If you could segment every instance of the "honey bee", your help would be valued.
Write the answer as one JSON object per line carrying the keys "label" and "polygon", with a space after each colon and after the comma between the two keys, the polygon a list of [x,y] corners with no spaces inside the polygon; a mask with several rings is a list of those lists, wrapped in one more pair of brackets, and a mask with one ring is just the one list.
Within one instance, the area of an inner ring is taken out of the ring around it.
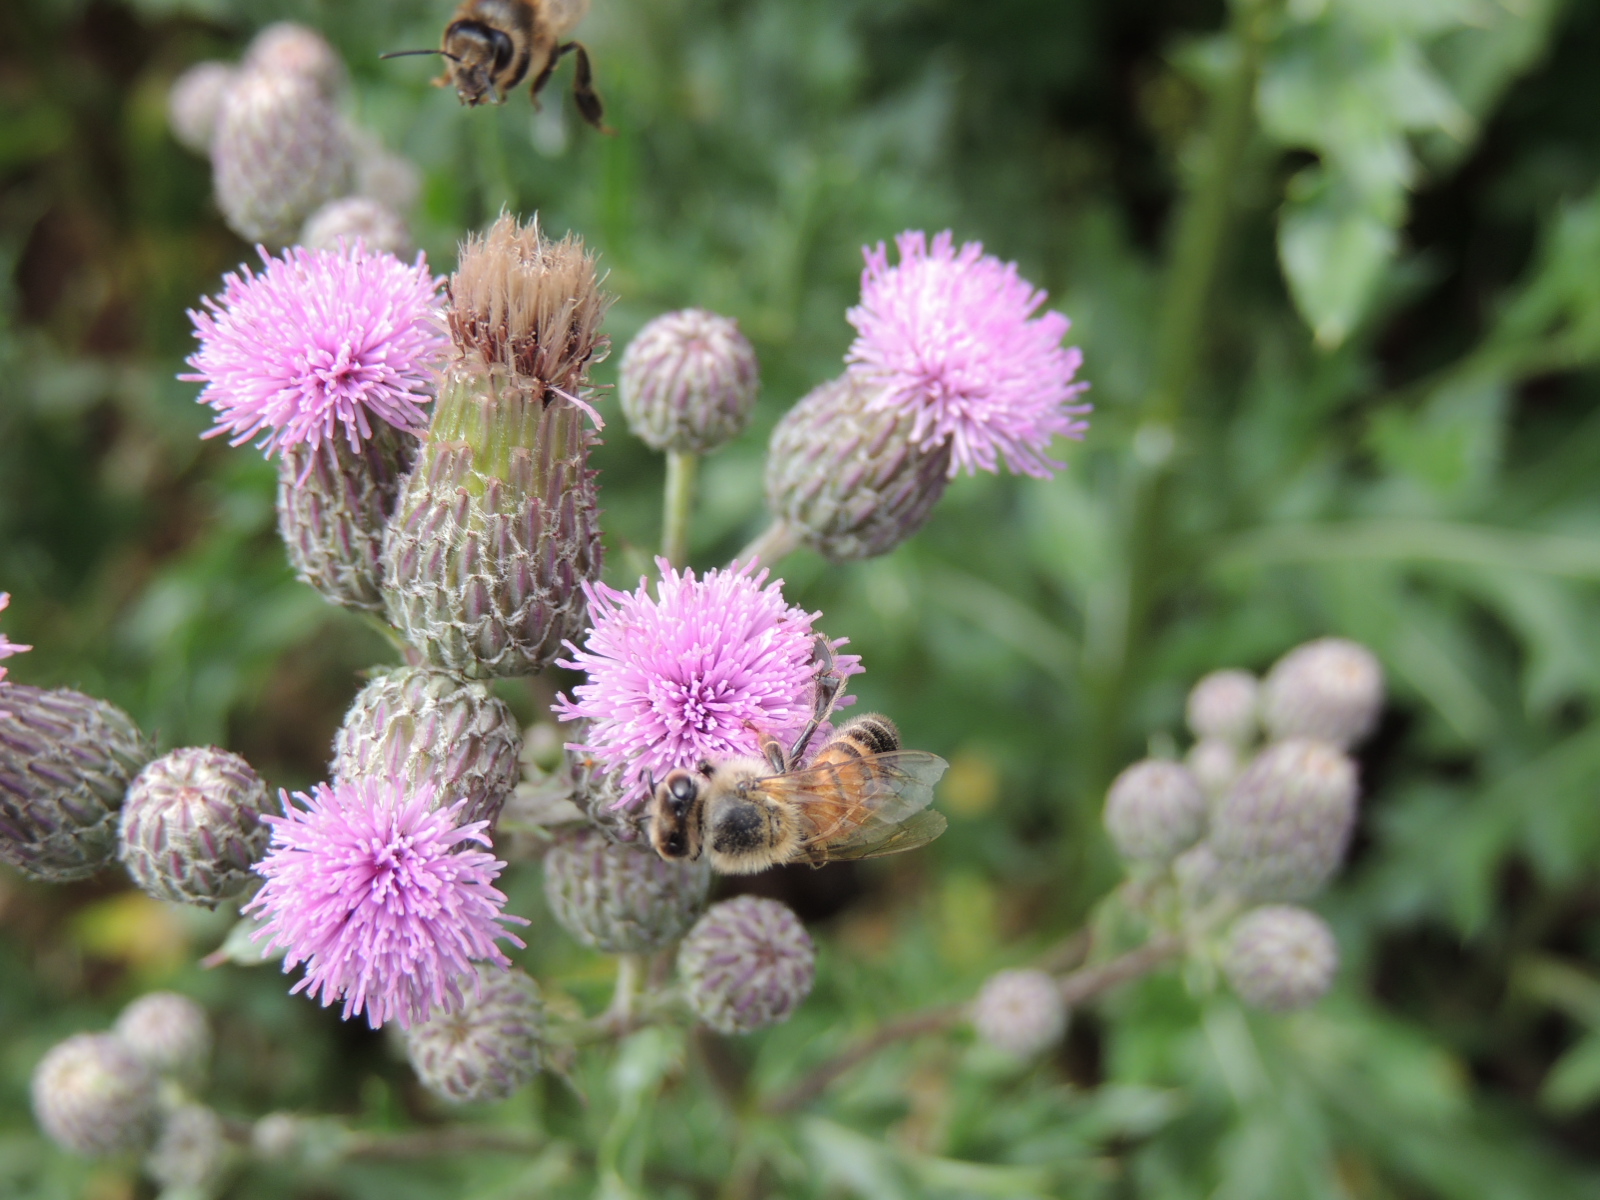
{"label": "honey bee", "polygon": [[503,104],[508,94],[532,73],[531,95],[534,105],[562,57],[575,54],[573,97],[583,119],[605,134],[613,132],[604,122],[602,101],[595,90],[588,51],[581,42],[560,40],[574,29],[587,12],[590,0],[463,0],[443,35],[441,49],[397,51],[381,56],[386,59],[410,55],[439,54],[449,60],[443,75],[434,81],[436,86],[454,86],[463,105]]}
{"label": "honey bee", "polygon": [[935,786],[949,764],[931,753],[901,749],[899,732],[889,718],[874,713],[858,716],[843,724],[803,769],[799,765],[812,738],[832,711],[842,680],[833,670],[831,648],[819,637],[816,651],[820,666],[815,715],[790,749],[768,735],[761,738],[762,757],[735,757],[700,763],[695,770],[676,769],[651,787],[650,840],[662,859],[697,859],[704,853],[715,870],[728,874],[747,874],[796,860],[820,866],[829,861],[871,858],[911,850],[931,842],[946,829],[945,816],[929,808]]}

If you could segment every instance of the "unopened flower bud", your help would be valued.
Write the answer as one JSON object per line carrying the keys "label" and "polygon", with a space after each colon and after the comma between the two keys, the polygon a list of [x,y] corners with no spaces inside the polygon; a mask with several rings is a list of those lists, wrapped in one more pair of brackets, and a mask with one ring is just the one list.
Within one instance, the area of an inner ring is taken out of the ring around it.
{"label": "unopened flower bud", "polygon": [[704,454],[734,439],[745,427],[759,391],[759,369],[755,353],[733,319],[700,309],[685,309],[655,318],[629,343],[621,361],[619,397],[633,433],[657,451]]}
{"label": "unopened flower bud", "polygon": [[184,1103],[164,1118],[159,1136],[145,1163],[146,1171],[154,1182],[164,1189],[164,1195],[204,1195],[219,1183],[227,1164],[228,1146],[222,1121],[216,1112],[204,1105]]}
{"label": "unopened flower bud", "polygon": [[351,196],[331,201],[319,209],[307,220],[299,240],[302,245],[315,249],[333,249],[359,241],[371,249],[385,251],[403,257],[414,252],[414,244],[405,221],[398,213],[381,201],[363,196]]}
{"label": "unopened flower bud", "polygon": [[62,882],[89,877],[116,858],[118,846],[118,815],[128,784],[153,755],[133,720],[113,705],[67,689],[49,690],[7,683],[4,689],[6,715],[0,717],[0,857],[34,879]]}
{"label": "unopened flower bud", "polygon": [[522,227],[508,215],[481,238],[468,239],[451,285],[448,318],[456,355],[444,374],[423,450],[407,482],[384,546],[388,617],[432,663],[475,677],[533,673],[552,662],[587,623],[582,584],[599,576],[602,554],[594,473],[588,465],[587,372],[608,344],[598,329],[610,301],[599,289],[594,260],[574,237],[550,243],[533,223]]}
{"label": "unopened flower bud", "polygon": [[1223,954],[1223,970],[1234,991],[1250,1006],[1272,1012],[1285,1012],[1307,1007],[1323,997],[1330,990],[1339,965],[1338,945],[1330,928],[1320,916],[1297,906],[1282,905],[1256,908],[1238,919],[1230,933]]}
{"label": "unopened flower bud", "polygon": [[241,756],[216,748],[184,748],[169,753],[146,766],[129,788],[120,819],[120,858],[137,885],[156,898],[209,907],[242,894],[256,880],[251,869],[265,851],[271,834],[260,815],[277,811],[262,780]]}
{"label": "unopened flower bud", "polygon": [[556,920],[581,943],[611,954],[644,953],[666,947],[682,937],[704,909],[711,880],[710,868],[704,861],[664,860],[641,842],[619,845],[594,826],[582,825],[560,831],[545,858],[545,894]]}
{"label": "unopened flower bud", "polygon": [[1066,1030],[1068,1012],[1059,984],[1047,973],[1035,970],[1005,970],[997,973],[984,984],[973,1004],[972,1020],[979,1037],[988,1044],[1017,1057],[1033,1057],[1058,1042]]}
{"label": "unopened flower bud", "polygon": [[720,1034],[747,1033],[786,1021],[810,992],[814,979],[815,953],[811,939],[792,910],[777,901],[746,895],[715,904],[702,916],[681,944],[677,965],[687,1001],[700,1020]]}
{"label": "unopened flower bud", "polygon": [[229,227],[247,240],[282,246],[292,240],[307,217],[327,202],[349,191],[353,158],[345,128],[332,104],[313,81],[298,75],[245,70],[226,93],[211,149],[217,203]]}
{"label": "unopened flower bud", "polygon": [[1186,706],[1187,725],[1197,738],[1221,740],[1240,747],[1247,746],[1255,739],[1259,728],[1258,702],[1259,684],[1253,675],[1243,670],[1219,670],[1206,675],[1191,689]]}
{"label": "unopened flower bud", "polygon": [[1201,842],[1180,854],[1173,862],[1172,871],[1181,897],[1191,908],[1206,905],[1228,889],[1222,866],[1208,842]]}
{"label": "unopened flower bud", "polygon": [[1207,806],[1206,797],[1194,775],[1182,764],[1150,758],[1128,767],[1114,780],[1105,803],[1104,824],[1119,854],[1131,863],[1163,864],[1197,841],[1204,834]]}
{"label": "unopened flower bud", "polygon": [[334,604],[379,613],[383,611],[381,554],[385,532],[406,473],[412,467],[419,444],[417,436],[371,417],[372,434],[356,450],[339,433],[316,444],[298,443],[285,449],[279,463],[277,506],[279,529],[291,565],[298,577]]}
{"label": "unopened flower bud", "polygon": [[868,405],[874,386],[852,372],[813,390],[787,413],[773,432],[766,465],[766,491],[769,510],[804,544],[836,563],[886,554],[922,528],[949,482],[950,443],[926,450],[914,440],[915,416],[898,408],[875,408]]}
{"label": "unopened flower bud", "polygon": [[378,675],[357,695],[335,739],[333,774],[337,783],[352,783],[365,779],[402,783],[411,791],[431,787],[441,805],[467,800],[460,822],[494,821],[519,777],[520,728],[508,707],[490,693],[486,685],[451,672],[427,667],[404,667]]}
{"label": "unopened flower bud", "polygon": [[1385,689],[1383,668],[1371,651],[1356,642],[1337,638],[1324,638],[1301,645],[1276,662],[1263,683],[1262,716],[1271,737],[1278,740],[1296,737],[1316,738],[1346,749],[1363,739],[1374,728],[1383,706]]}
{"label": "unopened flower bud", "polygon": [[50,1050],[34,1070],[31,1086],[33,1110],[41,1128],[54,1142],[75,1154],[101,1158],[147,1147],[155,1136],[158,1118],[158,1088],[156,1075],[114,1034],[81,1034],[70,1037]]}
{"label": "unopened flower bud", "polygon": [[243,61],[244,68],[271,74],[298,77],[312,84],[328,99],[335,98],[348,82],[346,68],[335,50],[319,32],[306,26],[291,22],[276,22],[265,27],[253,38],[246,50]]}
{"label": "unopened flower bud", "polygon": [[1218,738],[1202,738],[1193,745],[1185,758],[1185,763],[1208,797],[1220,797],[1231,787],[1244,765],[1240,750],[1235,743]]}
{"label": "unopened flower bud", "polygon": [[408,1056],[421,1082],[432,1092],[455,1103],[488,1102],[505,1099],[526,1085],[542,1067],[543,1008],[537,984],[524,971],[479,967],[477,991],[470,983],[463,985],[464,1005],[455,1013],[439,1013],[408,1031],[406,1042]]}
{"label": "unopened flower bud", "polygon": [[300,1167],[313,1170],[324,1169],[339,1161],[354,1138],[342,1121],[328,1117],[310,1117],[288,1112],[273,1112],[258,1119],[251,1128],[250,1147],[254,1155],[263,1162]]}
{"label": "unopened flower bud", "polygon": [[1358,788],[1355,766],[1347,756],[1327,743],[1304,738],[1270,744],[1257,756],[1213,810],[1209,840],[1231,889],[1256,900],[1294,900],[1315,894],[1337,870],[1347,846],[1356,815]]}
{"label": "unopened flower bud", "polygon": [[169,1076],[190,1084],[196,1083],[204,1077],[211,1050],[212,1038],[208,1019],[204,1009],[190,998],[174,992],[153,992],[140,997],[128,1005],[118,1017],[113,1031],[131,1051],[159,1075]]}
{"label": "unopened flower bud", "polygon": [[223,62],[207,61],[196,64],[177,77],[168,93],[168,113],[169,125],[176,140],[188,149],[203,155],[209,152],[219,122],[224,96],[237,78],[237,68]]}

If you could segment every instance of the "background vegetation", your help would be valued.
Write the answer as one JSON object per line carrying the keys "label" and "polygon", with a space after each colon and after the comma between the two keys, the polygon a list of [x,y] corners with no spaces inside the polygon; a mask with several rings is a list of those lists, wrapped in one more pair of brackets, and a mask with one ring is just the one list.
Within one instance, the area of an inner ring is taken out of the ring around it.
{"label": "background vegetation", "polygon": [[[1600,128],[1593,119],[1600,7],[1531,0],[598,0],[584,31],[619,137],[595,137],[562,101],[469,112],[427,85],[428,60],[377,61],[379,51],[436,43],[444,0],[16,0],[0,10],[0,583],[16,596],[7,631],[39,649],[9,665],[18,681],[76,686],[122,704],[166,746],[213,742],[239,750],[277,785],[321,779],[337,720],[385,643],[291,579],[272,526],[272,469],[252,453],[197,439],[207,417],[175,377],[191,344],[185,311],[249,254],[211,208],[208,171],[165,132],[165,87],[191,61],[235,56],[258,25],[287,15],[324,30],[350,61],[359,115],[427,172],[416,228],[438,270],[450,268],[457,238],[506,206],[585,235],[610,268],[616,345],[657,312],[694,302],[738,317],[762,354],[765,390],[753,431],[707,464],[693,559],[721,564],[758,530],[764,437],[786,406],[839,368],[863,245],[911,227],[949,228],[1020,264],[1074,320],[1098,412],[1089,438],[1057,480],[962,479],[921,536],[889,558],[838,569],[802,553],[782,564],[791,592],[865,657],[858,693],[955,765],[940,797],[952,830],[911,862],[760,877],[806,917],[823,948],[819,988],[791,1025],[714,1048],[654,1034],[472,1119],[555,1136],[546,1154],[347,1166],[313,1181],[252,1174],[230,1196],[714,1195],[735,1153],[763,1155],[757,1195],[1265,1197],[1600,1197],[1600,484]],[[1291,644],[1326,632],[1366,641],[1390,671],[1393,706],[1361,761],[1367,798],[1350,872],[1323,905],[1347,956],[1340,989],[1317,1010],[1291,1019],[1254,1018],[1198,980],[1157,977],[1078,1015],[1058,1057],[1024,1070],[954,1037],[886,1053],[801,1115],[773,1123],[730,1115],[711,1079],[780,1083],[884,1014],[969,995],[990,971],[1028,960],[1078,927],[1118,877],[1097,822],[1106,782],[1123,763],[1176,734],[1187,684],[1216,665],[1264,667]],[[25,1083],[43,1049],[156,985],[202,998],[222,1030],[214,1104],[240,1117],[278,1108],[343,1112],[372,1130],[446,1121],[384,1038],[292,997],[271,970],[198,969],[227,920],[165,910],[116,880],[52,889],[0,874],[0,1194],[33,1198],[138,1196],[131,1174],[66,1158],[33,1131]],[[656,537],[662,465],[615,422],[600,453],[612,582],[636,578]],[[593,1009],[611,970],[542,919],[536,866],[512,875],[512,909],[536,918],[528,969]],[[530,720],[567,681],[551,677],[504,690]]]}

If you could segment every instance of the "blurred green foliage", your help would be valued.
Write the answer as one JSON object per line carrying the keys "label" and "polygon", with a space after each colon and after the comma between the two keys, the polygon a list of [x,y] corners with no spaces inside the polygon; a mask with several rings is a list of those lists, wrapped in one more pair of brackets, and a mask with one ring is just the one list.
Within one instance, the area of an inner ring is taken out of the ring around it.
{"label": "blurred green foliage", "polygon": [[[585,235],[609,268],[616,345],[657,312],[693,302],[737,316],[762,355],[765,392],[753,432],[705,465],[694,560],[723,563],[759,529],[764,436],[787,405],[839,369],[863,243],[945,225],[1020,264],[1074,320],[1098,412],[1089,439],[1057,480],[961,479],[922,536],[889,558],[838,569],[802,554],[782,564],[791,594],[864,655],[863,704],[893,713],[912,743],[951,757],[950,834],[910,864],[762,877],[810,919],[823,946],[819,989],[791,1024],[742,1043],[710,1045],[651,1029],[473,1120],[551,1137],[543,1154],[349,1166],[316,1181],[253,1174],[229,1193],[242,1197],[734,1196],[1271,1198],[1600,1197],[1600,587],[1600,129],[1592,120],[1600,9],[1550,0],[1286,0],[598,0],[584,30],[618,137],[594,137],[560,96],[470,112],[427,84],[427,60],[377,61],[379,51],[434,43],[448,6],[416,0],[15,0],[0,12],[0,578],[15,597],[6,629],[39,649],[9,665],[20,681],[77,686],[123,704],[165,745],[224,742],[284,785],[320,778],[334,728],[383,640],[293,581],[274,538],[271,470],[252,452],[198,440],[207,420],[176,375],[191,344],[184,312],[250,253],[217,220],[206,170],[165,133],[165,87],[191,61],[233,56],[260,23],[289,16],[323,29],[352,64],[355,113],[427,172],[416,228],[437,269],[450,267],[457,238],[507,206]],[[1383,657],[1395,700],[1362,765],[1368,796],[1351,871],[1324,905],[1347,956],[1339,993],[1307,1015],[1258,1019],[1193,979],[1157,977],[1079,1015],[1058,1058],[1023,1070],[957,1038],[911,1043],[865,1065],[806,1113],[779,1121],[732,1114],[715,1087],[777,1087],[887,1013],[962,996],[1071,931],[1118,878],[1097,819],[1109,775],[1178,724],[1186,685],[1217,665],[1262,667],[1295,642],[1325,632],[1360,638]],[[374,1130],[446,1121],[382,1039],[287,995],[273,972],[193,967],[227,921],[166,911],[110,882],[50,890],[0,877],[0,1195],[137,1196],[131,1172],[69,1160],[32,1131],[25,1080],[43,1049],[151,985],[176,986],[207,1002],[221,1025],[217,1106],[243,1118],[277,1107],[345,1113]],[[616,424],[599,453],[613,582],[645,570],[657,530],[662,464]],[[535,867],[511,876],[512,909],[536,918],[526,965],[572,1003],[601,1004],[611,970],[544,921]],[[564,679],[506,689],[530,719]]]}

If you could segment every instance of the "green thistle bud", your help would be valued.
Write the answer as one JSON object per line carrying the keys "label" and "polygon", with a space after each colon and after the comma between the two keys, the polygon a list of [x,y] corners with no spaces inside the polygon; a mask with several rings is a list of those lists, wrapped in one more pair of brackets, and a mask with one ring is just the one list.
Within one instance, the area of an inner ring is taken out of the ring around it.
{"label": "green thistle bud", "polygon": [[128,784],[153,754],[132,719],[115,706],[67,689],[48,690],[8,683],[4,690],[7,716],[0,716],[0,857],[32,878],[58,883],[89,877],[116,858],[118,846],[118,814]]}
{"label": "green thistle bud", "polygon": [[174,992],[153,992],[140,997],[125,1007],[114,1025],[114,1032],[133,1053],[159,1075],[170,1076],[192,1086],[204,1078],[211,1051],[212,1037],[206,1011],[190,998]]}
{"label": "green thistle bud", "polygon": [[227,1166],[228,1146],[222,1121],[216,1112],[200,1104],[185,1104],[178,1107],[165,1118],[158,1138],[145,1163],[146,1170],[152,1180],[165,1190],[164,1195],[205,1195],[220,1182]]}
{"label": "green thistle bud", "polygon": [[1313,737],[1345,749],[1365,738],[1376,724],[1384,702],[1385,686],[1382,666],[1369,649],[1353,641],[1326,637],[1294,648],[1274,665],[1263,684],[1262,716],[1272,738]]}
{"label": "green thistle bud", "polygon": [[102,1157],[148,1148],[156,1133],[159,1107],[157,1077],[115,1034],[76,1034],[52,1048],[35,1068],[30,1085],[35,1116],[44,1133],[64,1149],[87,1157]]}
{"label": "green thistle bud", "polygon": [[211,149],[217,203],[228,225],[243,238],[276,246],[290,243],[307,217],[327,202],[350,191],[352,173],[352,149],[340,115],[314,81],[302,76],[245,69],[225,95]]}
{"label": "green thistle bud", "polygon": [[208,154],[220,119],[223,99],[237,77],[237,69],[223,62],[207,61],[192,66],[175,80],[168,94],[169,127],[178,142],[198,154]]}
{"label": "green thistle bud", "polygon": [[1223,954],[1223,971],[1238,996],[1250,1006],[1272,1012],[1286,1012],[1307,1007],[1323,997],[1330,990],[1339,966],[1338,944],[1325,920],[1304,908],[1286,905],[1261,907],[1245,914],[1232,927]]}
{"label": "green thistle bud", "polygon": [[1105,803],[1104,823],[1113,843],[1124,860],[1135,863],[1163,864],[1200,839],[1205,830],[1207,800],[1198,780],[1186,767],[1178,763],[1151,759],[1137,763],[1124,770],[1112,784]]}
{"label": "green thistle bud", "polygon": [[711,880],[710,868],[705,862],[666,861],[641,843],[623,844],[612,841],[602,830],[586,825],[561,829],[545,857],[545,895],[556,920],[580,943],[612,954],[643,953],[669,946],[685,934],[705,907]]}
{"label": "green thistle bud", "polygon": [[951,450],[948,442],[932,453],[919,449],[910,441],[915,417],[900,410],[868,410],[864,403],[872,385],[850,372],[815,389],[786,414],[773,433],[766,466],[766,491],[769,510],[804,544],[836,563],[886,554],[921,528],[947,486]]}
{"label": "green thistle bud", "polygon": [[745,427],[759,391],[759,369],[755,354],[734,320],[700,309],[685,309],[655,318],[631,341],[623,355],[619,378],[619,402],[634,434],[658,451],[705,454],[734,439]]}
{"label": "green thistle bud", "polygon": [[251,867],[264,854],[271,832],[260,816],[276,809],[264,783],[243,758],[214,747],[177,749],[147,765],[128,789],[120,820],[120,856],[132,879],[146,892],[161,899],[209,907],[241,895],[255,880]]}
{"label": "green thistle bud", "polygon": [[687,1002],[702,1022],[722,1034],[746,1033],[785,1022],[812,989],[816,957],[811,939],[793,911],[777,901],[745,895],[713,905],[699,920],[679,947],[678,968]]}
{"label": "green thistle bud", "polygon": [[996,973],[985,983],[974,1002],[971,1017],[975,1030],[983,1041],[1009,1054],[1022,1058],[1032,1057],[1043,1052],[1059,1041],[1065,1032],[1069,1015],[1059,984],[1047,973],[1036,970],[1007,970]]}
{"label": "green thistle bud", "polygon": [[504,216],[485,237],[468,239],[451,285],[450,327],[457,353],[440,386],[429,432],[389,530],[384,555],[389,620],[434,664],[474,677],[533,673],[552,662],[584,628],[587,608],[580,584],[598,578],[602,556],[594,472],[587,466],[590,437],[585,427],[587,371],[608,345],[598,329],[610,300],[598,290],[594,260],[576,239],[546,242],[535,223],[523,228]]}
{"label": "green thistle bud", "polygon": [[1201,679],[1190,692],[1186,707],[1187,725],[1198,739],[1217,739],[1243,748],[1254,741],[1259,730],[1259,686],[1255,677],[1246,671],[1229,669],[1212,672]]}
{"label": "green thistle bud", "polygon": [[411,787],[433,785],[440,805],[467,799],[460,821],[495,820],[520,775],[521,730],[508,707],[490,694],[487,686],[450,672],[426,667],[406,667],[376,676],[356,697],[335,740],[333,771],[336,782],[345,783],[367,778],[405,781]]}
{"label": "green thistle bud", "polygon": [[244,68],[271,74],[299,77],[313,84],[323,96],[333,100],[349,82],[346,68],[333,47],[318,31],[304,25],[286,21],[271,23],[258,32],[246,49],[243,61]]}
{"label": "green thistle bud", "polygon": [[378,613],[383,612],[381,553],[385,532],[405,476],[413,464],[419,444],[417,437],[372,417],[373,434],[354,451],[343,436],[331,436],[315,446],[300,442],[286,448],[279,463],[277,506],[280,533],[295,575],[335,604]]}
{"label": "green thistle bud", "polygon": [[527,1084],[542,1067],[543,1007],[537,983],[521,970],[479,967],[477,990],[464,985],[465,1003],[457,1013],[439,1013],[410,1029],[406,1039],[408,1056],[421,1082],[432,1092],[454,1103],[490,1102],[507,1098]]}
{"label": "green thistle bud", "polygon": [[1209,840],[1229,888],[1248,898],[1267,901],[1304,898],[1318,892],[1341,864],[1356,815],[1358,788],[1355,766],[1345,754],[1325,743],[1301,738],[1268,745],[1248,767],[1213,810]]}

